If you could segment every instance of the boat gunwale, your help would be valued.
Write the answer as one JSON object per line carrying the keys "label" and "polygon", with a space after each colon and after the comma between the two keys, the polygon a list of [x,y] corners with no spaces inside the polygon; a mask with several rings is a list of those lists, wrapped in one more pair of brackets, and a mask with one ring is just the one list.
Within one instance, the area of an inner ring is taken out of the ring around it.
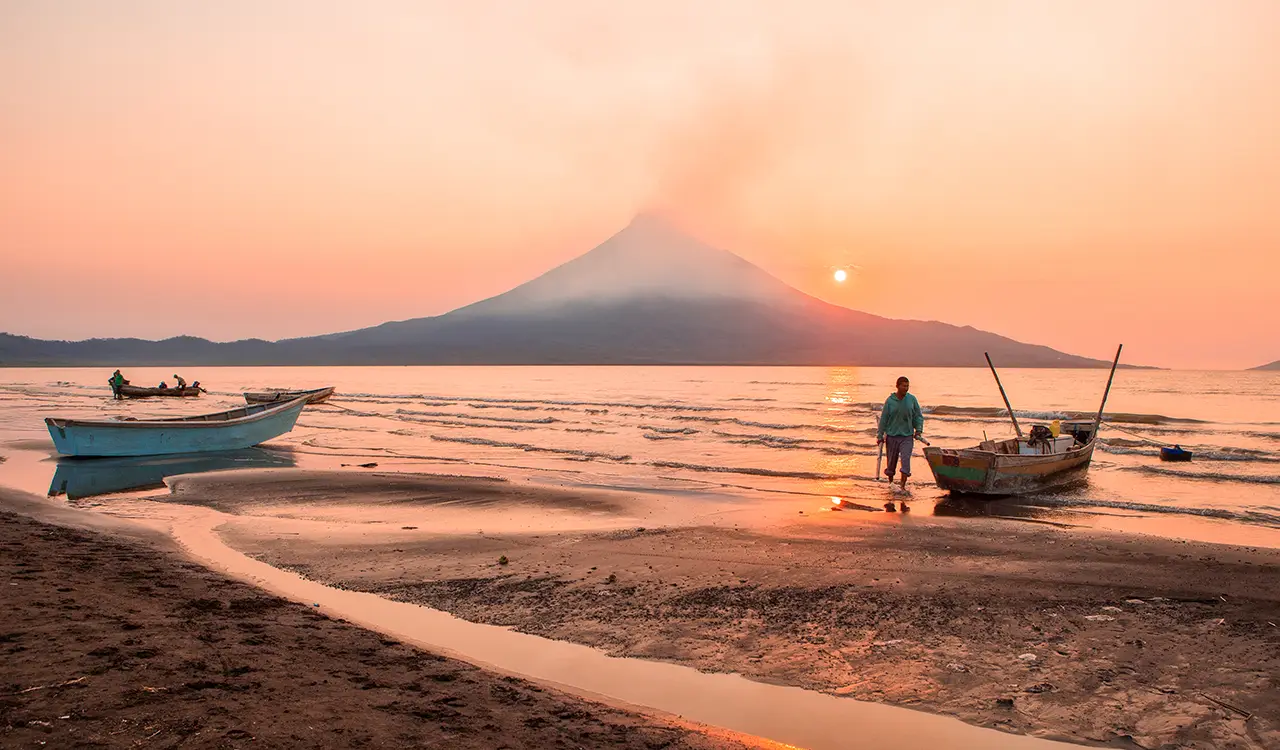
{"label": "boat gunwale", "polygon": [[[1025,463],[1034,463],[1051,459],[1058,460],[1077,457],[1076,455],[1093,448],[1095,440],[1090,441],[1061,453],[1033,454],[1007,454],[984,450],[980,448],[956,448],[928,447],[924,449],[924,454],[928,462],[930,456],[941,456],[949,454],[962,455],[971,458],[993,458],[991,462],[997,469],[1001,459],[1028,459]],[[1014,463],[1023,463],[1022,460]]]}
{"label": "boat gunwale", "polygon": [[278,398],[271,398],[272,394],[280,395],[287,394],[298,394],[293,398],[302,398],[313,399],[323,394],[323,398],[312,403],[319,403],[326,400],[334,394],[337,386],[326,386],[321,388],[309,389],[269,389],[257,391],[243,391],[242,395],[247,404],[270,404],[283,402]]}
{"label": "boat gunwale", "polygon": [[[118,389],[121,396],[128,399],[136,399],[160,397],[171,397],[187,398],[198,397],[202,391],[199,387],[193,386],[166,388],[162,389],[154,386],[138,386],[126,383],[119,386]],[[127,389],[131,389],[136,392],[130,393]]]}
{"label": "boat gunwale", "polygon": [[[1063,453],[1041,454],[1004,454],[978,449],[953,449],[937,447],[929,447],[924,450],[926,462],[935,478],[935,482],[941,489],[951,492],[989,496],[1009,496],[1044,491],[1079,481],[1079,477],[1062,481],[1051,481],[1055,477],[1089,467],[1097,442],[1096,438]],[[983,485],[979,488],[957,486],[951,478],[939,476],[935,467],[942,464],[941,459],[948,454],[985,463]],[[996,488],[1002,477],[1008,482],[1021,475],[1037,486],[1014,490]],[[1033,472],[1036,467],[1055,463],[1067,463],[1065,467],[1043,474]],[[1025,474],[1018,469],[1029,469],[1034,470]]]}
{"label": "boat gunwale", "polygon": [[[248,405],[203,415],[145,420],[121,420],[115,421],[64,419],[49,417],[44,418],[46,425],[64,430],[68,428],[124,428],[128,429],[151,428],[195,428],[224,427],[245,424],[258,421],[277,414],[290,408],[294,405],[306,406],[307,397],[300,397],[287,401]],[[212,420],[207,418],[251,409],[259,409],[255,413],[223,420]]]}

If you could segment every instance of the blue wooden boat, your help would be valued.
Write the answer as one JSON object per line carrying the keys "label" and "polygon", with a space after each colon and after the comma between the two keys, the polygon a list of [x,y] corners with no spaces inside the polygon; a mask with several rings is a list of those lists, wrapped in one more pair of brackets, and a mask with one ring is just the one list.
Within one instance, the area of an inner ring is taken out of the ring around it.
{"label": "blue wooden boat", "polygon": [[186,417],[147,420],[125,419],[97,421],[46,418],[46,423],[57,450],[62,455],[86,457],[112,456],[116,457],[158,455],[236,450],[253,446],[291,431],[308,400],[304,397],[285,402],[247,406],[216,413]]}
{"label": "blue wooden boat", "polygon": [[1161,460],[1166,461],[1182,462],[1191,461],[1193,456],[1192,452],[1181,448],[1179,444],[1171,447],[1162,447],[1160,450],[1160,456]]}

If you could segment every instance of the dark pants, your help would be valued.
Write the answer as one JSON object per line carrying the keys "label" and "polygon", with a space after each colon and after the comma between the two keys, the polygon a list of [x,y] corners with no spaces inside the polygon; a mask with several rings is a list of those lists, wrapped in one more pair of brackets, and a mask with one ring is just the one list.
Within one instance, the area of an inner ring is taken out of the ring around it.
{"label": "dark pants", "polygon": [[903,477],[909,477],[911,473],[911,456],[913,449],[913,437],[909,436],[904,437],[886,436],[885,440],[887,457],[886,475],[892,480],[900,458],[901,460],[901,472]]}

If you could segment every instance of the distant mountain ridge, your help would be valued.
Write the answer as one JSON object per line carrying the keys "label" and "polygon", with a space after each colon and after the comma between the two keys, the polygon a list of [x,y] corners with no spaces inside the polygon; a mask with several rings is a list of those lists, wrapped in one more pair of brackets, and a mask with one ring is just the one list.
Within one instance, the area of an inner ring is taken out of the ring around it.
{"label": "distant mountain ridge", "polygon": [[0,363],[7,365],[202,365],[621,364],[898,366],[981,366],[985,350],[1004,367],[1106,367],[1109,362],[1072,355],[975,329],[943,323],[889,319],[829,304],[795,289],[733,253],[706,245],[653,216],[642,215],[597,247],[509,291],[439,316],[392,322],[354,331],[270,342],[257,339],[218,343],[186,336],[157,341],[134,339],[94,339],[78,342],[45,341],[0,333]]}
{"label": "distant mountain ridge", "polygon": [[1252,370],[1263,371],[1280,371],[1280,359],[1271,363],[1252,368]]}

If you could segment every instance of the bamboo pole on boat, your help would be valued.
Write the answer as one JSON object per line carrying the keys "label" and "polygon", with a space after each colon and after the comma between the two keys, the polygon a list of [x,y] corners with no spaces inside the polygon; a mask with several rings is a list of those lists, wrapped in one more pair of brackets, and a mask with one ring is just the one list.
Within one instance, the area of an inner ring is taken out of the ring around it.
{"label": "bamboo pole on boat", "polygon": [[1095,419],[1092,436],[1092,440],[1096,440],[1106,403],[1113,380],[1115,371],[1124,345],[1120,343],[1116,353],[1098,413]]}
{"label": "bamboo pole on boat", "polygon": [[1007,408],[1010,417],[1013,423],[1017,437],[1021,438],[1023,435],[1006,393],[1001,383],[995,368],[988,353],[983,352],[987,361]]}

